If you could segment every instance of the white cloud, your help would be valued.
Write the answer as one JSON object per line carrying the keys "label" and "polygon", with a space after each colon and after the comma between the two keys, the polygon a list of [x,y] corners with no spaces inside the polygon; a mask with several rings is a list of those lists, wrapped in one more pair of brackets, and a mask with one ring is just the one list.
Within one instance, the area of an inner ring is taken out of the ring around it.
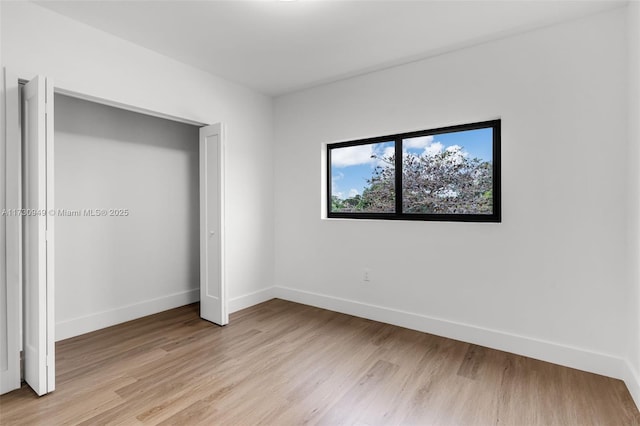
{"label": "white cloud", "polygon": [[334,149],[331,152],[331,165],[337,167],[344,167],[371,163],[373,160],[371,157],[373,153],[372,145],[360,145]]}
{"label": "white cloud", "polygon": [[349,191],[349,198],[355,197],[355,196],[360,194],[358,190],[353,188]]}
{"label": "white cloud", "polygon": [[464,148],[458,145],[450,145],[452,146],[448,146],[446,149],[447,152],[458,153],[464,156],[467,156],[468,154],[467,152],[462,149]]}
{"label": "white cloud", "polygon": [[433,156],[442,153],[444,149],[444,145],[442,143],[438,142],[434,142],[424,148],[424,154],[428,156]]}
{"label": "white cloud", "polygon": [[403,140],[403,148],[408,149],[419,149],[426,148],[431,145],[434,139],[433,134],[428,136],[421,136]]}
{"label": "white cloud", "polygon": [[385,147],[382,151],[378,150],[378,152],[376,152],[377,157],[375,165],[383,167],[387,165],[388,165],[388,161],[384,161],[387,160],[395,155],[395,147],[393,146],[387,146],[389,147]]}
{"label": "white cloud", "polygon": [[452,154],[449,158],[449,162],[452,164],[458,165],[463,163],[465,158],[469,156],[468,152],[464,151],[462,147],[458,145],[453,145],[448,147],[447,147],[445,151]]}
{"label": "white cloud", "polygon": [[395,147],[393,146],[389,146],[391,147],[386,147],[383,152],[383,155],[381,155],[385,158],[389,158],[395,155]]}
{"label": "white cloud", "polygon": [[338,191],[336,184],[336,181],[338,181],[344,178],[344,174],[342,172],[338,172],[334,174],[333,173],[331,178],[332,182],[332,187],[331,191],[332,195],[335,195],[339,197],[339,198],[343,198],[342,193]]}

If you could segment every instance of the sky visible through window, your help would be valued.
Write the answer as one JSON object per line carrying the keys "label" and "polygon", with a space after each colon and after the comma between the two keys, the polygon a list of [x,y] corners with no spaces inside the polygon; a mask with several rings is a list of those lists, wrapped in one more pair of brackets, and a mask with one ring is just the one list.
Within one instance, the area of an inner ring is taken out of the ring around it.
{"label": "sky visible through window", "polygon": [[[351,198],[363,192],[372,176],[376,166],[381,164],[380,157],[387,158],[394,154],[394,141],[332,149],[331,161],[332,195],[342,199]],[[455,132],[404,139],[403,144],[404,152],[415,155],[432,154],[448,150],[460,148],[462,154],[471,159],[475,158],[492,163],[493,131],[491,127],[479,129]]]}

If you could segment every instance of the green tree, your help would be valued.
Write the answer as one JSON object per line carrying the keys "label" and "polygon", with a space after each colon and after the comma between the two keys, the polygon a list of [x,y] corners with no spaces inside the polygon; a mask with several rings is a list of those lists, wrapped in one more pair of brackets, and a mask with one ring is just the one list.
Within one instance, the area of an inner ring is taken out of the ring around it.
{"label": "green tree", "polygon": [[344,201],[335,195],[332,195],[331,200],[331,211],[339,212],[340,211],[344,211]]}
{"label": "green tree", "polygon": [[490,163],[476,158],[469,159],[459,147],[454,147],[438,153],[420,156],[408,154],[403,157],[403,211],[407,213],[461,214],[490,214],[493,208],[492,185],[492,167]]}
{"label": "green tree", "polygon": [[380,213],[381,212],[395,212],[395,155],[387,157],[377,156],[372,156],[380,162],[374,169],[372,177],[367,181],[368,185],[363,191],[361,205],[363,211]]}

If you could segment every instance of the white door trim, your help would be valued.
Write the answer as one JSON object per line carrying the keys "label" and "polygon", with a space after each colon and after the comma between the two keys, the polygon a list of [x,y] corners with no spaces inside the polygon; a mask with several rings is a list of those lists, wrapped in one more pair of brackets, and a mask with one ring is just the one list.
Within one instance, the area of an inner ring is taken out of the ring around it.
{"label": "white door trim", "polygon": [[59,94],[108,106],[120,109],[138,113],[172,121],[201,127],[207,125],[205,123],[182,117],[172,115],[128,104],[123,103],[116,101],[77,92],[59,87],[55,87],[53,92]]}
{"label": "white door trim", "polygon": [[[45,218],[46,226],[46,278],[47,328],[47,392],[55,391],[55,324],[55,215],[47,214]],[[54,131],[54,84],[51,78],[45,79],[46,115],[46,184],[46,207],[48,211],[55,210],[54,148],[55,144]]]}

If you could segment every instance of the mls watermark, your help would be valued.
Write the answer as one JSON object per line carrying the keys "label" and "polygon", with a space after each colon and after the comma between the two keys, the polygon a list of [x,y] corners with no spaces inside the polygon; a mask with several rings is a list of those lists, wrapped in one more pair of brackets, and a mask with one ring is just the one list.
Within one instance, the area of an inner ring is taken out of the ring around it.
{"label": "mls watermark", "polygon": [[105,209],[99,208],[97,209],[31,209],[2,209],[0,212],[0,216],[7,217],[36,217],[41,216],[64,217],[126,217],[130,215],[130,209],[120,208],[115,209],[111,208]]}

